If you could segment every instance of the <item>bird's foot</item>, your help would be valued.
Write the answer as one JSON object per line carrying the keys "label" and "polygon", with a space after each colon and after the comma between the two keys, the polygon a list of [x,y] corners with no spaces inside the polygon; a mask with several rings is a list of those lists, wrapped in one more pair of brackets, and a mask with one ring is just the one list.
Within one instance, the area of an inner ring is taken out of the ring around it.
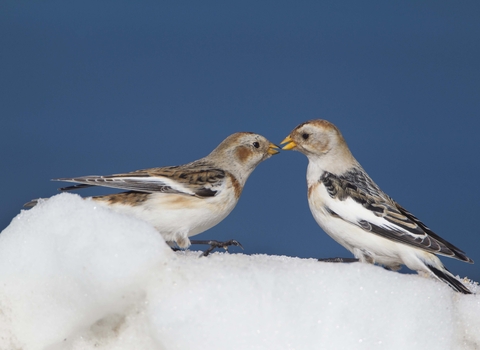
{"label": "bird's foot", "polygon": [[228,241],[222,242],[214,240],[207,240],[203,241],[197,240],[191,240],[191,244],[201,244],[210,245],[210,247],[203,252],[200,256],[207,256],[216,248],[222,248],[228,251],[228,247],[231,246],[237,246],[243,249],[243,247],[240,242],[237,241],[232,239]]}
{"label": "bird's foot", "polygon": [[346,258],[336,257],[334,258],[319,258],[318,261],[323,262],[342,263],[350,263],[357,262],[360,260],[356,258]]}

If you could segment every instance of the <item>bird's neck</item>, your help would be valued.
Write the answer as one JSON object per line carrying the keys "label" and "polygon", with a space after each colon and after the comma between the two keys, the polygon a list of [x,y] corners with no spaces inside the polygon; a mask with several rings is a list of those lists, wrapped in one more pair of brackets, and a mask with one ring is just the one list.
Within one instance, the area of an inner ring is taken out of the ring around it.
{"label": "bird's neck", "polygon": [[359,167],[359,164],[349,151],[348,154],[337,155],[333,154],[325,154],[320,156],[314,155],[308,155],[309,161],[307,172],[307,181],[312,182],[312,183],[318,181],[323,174],[327,172],[337,175],[341,175],[345,173],[353,167]]}

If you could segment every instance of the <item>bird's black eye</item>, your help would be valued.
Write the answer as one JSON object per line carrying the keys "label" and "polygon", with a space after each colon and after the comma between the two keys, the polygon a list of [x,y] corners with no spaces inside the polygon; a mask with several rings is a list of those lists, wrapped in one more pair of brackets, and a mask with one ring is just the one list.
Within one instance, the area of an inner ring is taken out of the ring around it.
{"label": "bird's black eye", "polygon": [[253,145],[255,148],[259,148],[260,146],[259,142],[254,142]]}
{"label": "bird's black eye", "polygon": [[302,136],[303,139],[306,140],[308,139],[310,135],[306,133],[303,133]]}

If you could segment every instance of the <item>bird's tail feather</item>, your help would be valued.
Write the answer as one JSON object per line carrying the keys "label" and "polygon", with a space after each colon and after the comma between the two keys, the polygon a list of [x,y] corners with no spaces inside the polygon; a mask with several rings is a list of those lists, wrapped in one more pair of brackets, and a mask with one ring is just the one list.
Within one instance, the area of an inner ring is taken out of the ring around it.
{"label": "bird's tail feather", "polygon": [[472,292],[451,274],[445,267],[444,270],[438,269],[438,268],[428,264],[426,264],[427,268],[432,272],[435,277],[447,284],[453,289],[458,292],[465,294],[472,294]]}
{"label": "bird's tail feather", "polygon": [[23,207],[28,208],[29,208],[33,207],[37,205],[39,201],[39,199],[34,199],[24,204]]}

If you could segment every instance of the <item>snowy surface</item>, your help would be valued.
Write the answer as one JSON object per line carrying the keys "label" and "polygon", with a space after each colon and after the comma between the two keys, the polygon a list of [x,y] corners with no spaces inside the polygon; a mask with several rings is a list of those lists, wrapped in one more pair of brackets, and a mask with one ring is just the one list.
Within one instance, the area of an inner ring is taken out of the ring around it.
{"label": "snowy surface", "polygon": [[321,263],[314,260],[277,256],[216,253],[206,258],[198,258],[199,252],[173,252],[154,229],[144,222],[112,212],[72,194],[60,194],[28,211],[22,211],[0,235],[0,349],[306,349],[480,349],[480,296],[456,294],[447,285],[416,275],[402,275],[372,265]]}

